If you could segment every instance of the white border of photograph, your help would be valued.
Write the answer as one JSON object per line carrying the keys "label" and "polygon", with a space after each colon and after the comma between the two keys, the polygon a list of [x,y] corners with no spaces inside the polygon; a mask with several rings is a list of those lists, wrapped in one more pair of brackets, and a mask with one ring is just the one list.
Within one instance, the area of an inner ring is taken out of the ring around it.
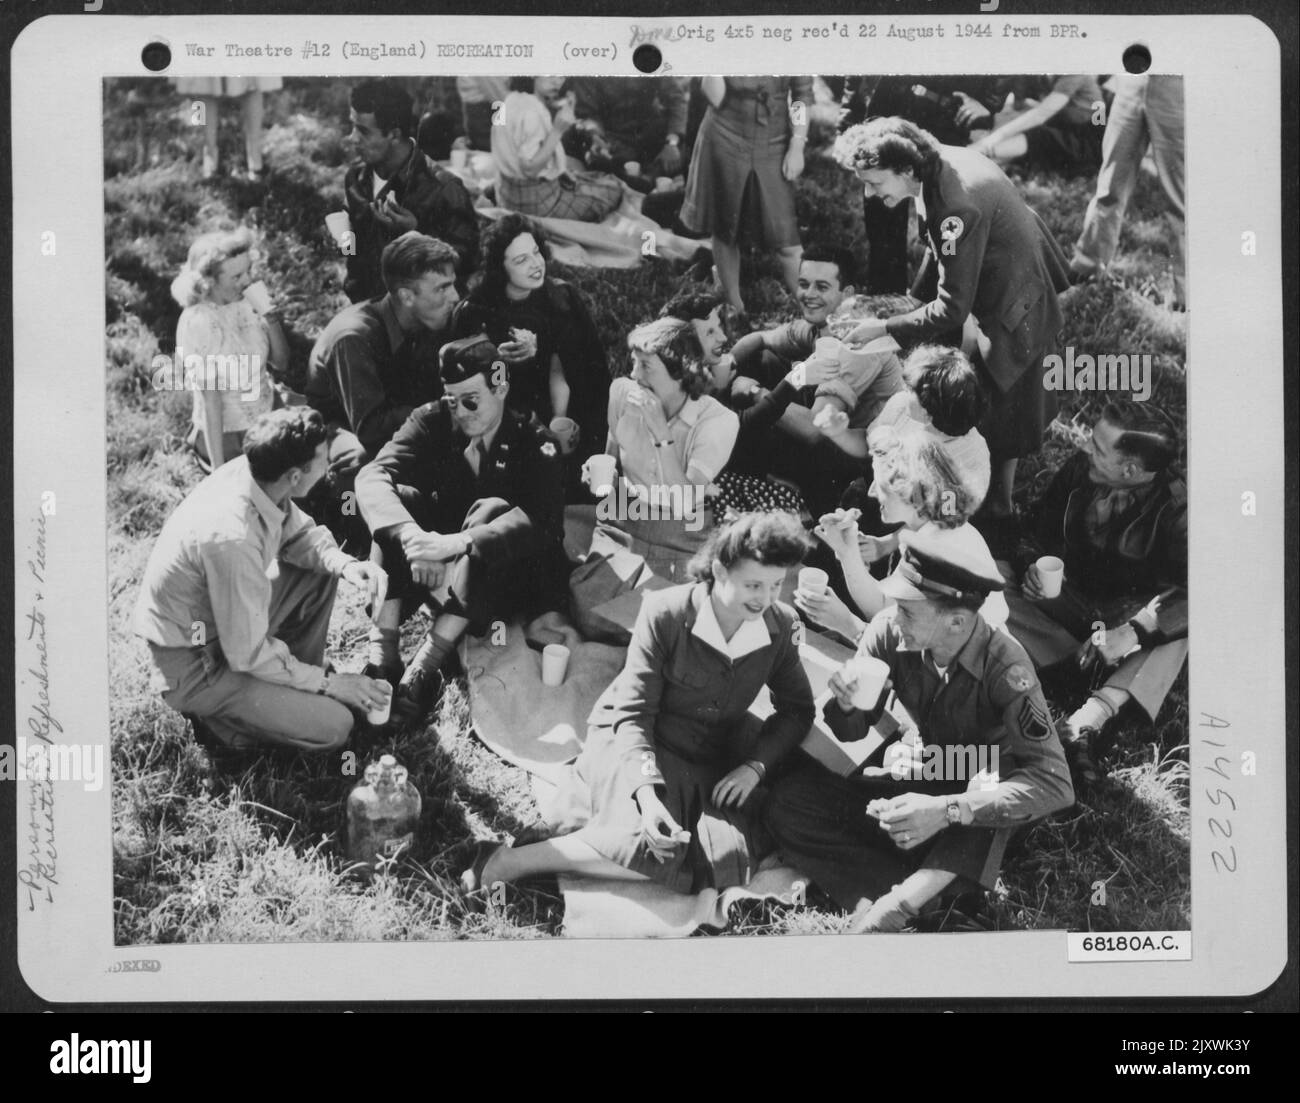
{"label": "white border of photograph", "polygon": [[[102,742],[109,763],[104,443],[103,77],[142,75],[141,48],[154,39],[170,43],[174,60],[166,75],[394,76],[519,71],[632,75],[631,48],[638,30],[712,26],[716,37],[656,41],[675,75],[772,72],[1115,72],[1125,47],[1139,41],[1153,50],[1153,72],[1185,75],[1188,191],[1188,413],[1191,537],[1190,709],[1192,926],[1190,959],[1171,961],[1070,960],[1067,932],[580,941],[114,946],[111,792],[62,783],[54,792],[60,882],[52,903],[17,886],[19,965],[29,987],[50,1001],[137,1001],[623,998],[1165,996],[1248,994],[1271,984],[1285,964],[1286,908],[1284,691],[1282,317],[1278,43],[1265,25],[1248,16],[1030,16],[1019,10],[967,15],[851,17],[880,26],[876,38],[754,39],[739,51],[721,35],[727,23],[798,27],[844,22],[845,16],[682,19],[365,16],[154,17],[50,16],[28,26],[13,45],[16,731],[24,734],[41,707],[31,612],[41,610],[49,665],[48,705],[66,742]],[[184,42],[292,45],[293,57],[204,60],[185,56]],[[358,40],[427,43],[425,59],[342,60],[338,44]],[[883,38],[884,28],[993,22],[992,38]],[[530,43],[528,59],[437,57],[435,43]],[[25,868],[31,782],[17,792],[18,872]],[[329,60],[298,57],[303,38],[336,44]],[[1002,24],[1042,27],[1040,38],[1003,38]],[[30,568],[42,520],[44,564],[39,584]],[[612,46],[613,57],[575,56],[573,46]],[[1049,27],[1075,23],[1085,37],[1052,38]],[[1231,791],[1236,811],[1210,804],[1214,789]],[[1257,773],[1241,773],[1245,752],[1256,755]],[[1255,494],[1256,514],[1242,515],[1246,492]],[[157,967],[123,970],[121,963],[143,959]],[[1255,234],[1256,252],[1242,255],[1246,232]],[[1203,728],[1207,713],[1230,726]]]}

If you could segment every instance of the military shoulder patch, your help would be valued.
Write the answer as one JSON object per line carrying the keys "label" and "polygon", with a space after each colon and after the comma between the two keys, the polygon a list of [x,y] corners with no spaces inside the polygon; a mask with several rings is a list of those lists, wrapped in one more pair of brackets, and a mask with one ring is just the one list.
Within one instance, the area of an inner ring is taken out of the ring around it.
{"label": "military shoulder patch", "polygon": [[1020,729],[1026,738],[1035,741],[1044,741],[1053,733],[1053,726],[1050,711],[1037,694],[1026,694],[1021,700],[1017,717]]}
{"label": "military shoulder patch", "polygon": [[1008,668],[1005,677],[1006,683],[1015,693],[1025,693],[1037,684],[1035,677],[1027,667],[1021,664],[1016,664]]}
{"label": "military shoulder patch", "polygon": [[940,235],[942,239],[947,240],[959,239],[964,232],[965,226],[962,217],[951,215],[942,220],[940,227]]}

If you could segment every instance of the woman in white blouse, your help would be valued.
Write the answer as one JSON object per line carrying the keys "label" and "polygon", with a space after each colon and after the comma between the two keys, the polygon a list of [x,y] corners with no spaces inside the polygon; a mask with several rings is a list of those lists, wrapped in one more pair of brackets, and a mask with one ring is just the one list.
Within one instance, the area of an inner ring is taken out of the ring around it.
{"label": "woman in white blouse", "polygon": [[556,100],[564,79],[558,76],[510,79],[509,92],[499,109],[498,121],[491,128],[491,150],[498,170],[497,199],[501,206],[526,215],[599,222],[620,205],[623,199],[623,186],[616,177],[603,173],[569,170],[561,140],[565,132],[576,123],[572,96],[560,99],[553,118],[548,103]]}
{"label": "woman in white blouse", "polygon": [[[606,454],[614,457],[622,477],[598,508],[598,518],[630,537],[633,550],[643,555],[654,572],[670,580],[679,580],[692,554],[705,542],[709,525],[704,493],[728,462],[739,431],[739,417],[706,393],[712,376],[692,325],[674,318],[662,318],[637,328],[627,338],[633,363],[631,375],[611,383]],[[588,461],[583,473],[589,484],[592,461]]]}
{"label": "woman in white blouse", "polygon": [[204,233],[192,244],[184,267],[171,285],[172,295],[184,309],[177,325],[176,364],[194,390],[193,427],[188,442],[208,469],[214,470],[241,453],[244,435],[258,416],[274,408],[275,393],[269,370],[282,370],[288,364],[288,344],[276,308],[261,300],[257,307],[243,294],[251,282],[253,236],[248,229]]}

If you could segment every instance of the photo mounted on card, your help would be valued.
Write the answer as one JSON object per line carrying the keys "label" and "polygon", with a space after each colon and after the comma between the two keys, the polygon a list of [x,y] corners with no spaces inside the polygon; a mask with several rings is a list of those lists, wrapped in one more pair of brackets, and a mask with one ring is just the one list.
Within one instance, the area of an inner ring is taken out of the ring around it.
{"label": "photo mounted on card", "polygon": [[1285,963],[1281,385],[1278,41],[1253,17],[1044,16],[972,6],[969,14],[651,18],[72,16],[35,21],[14,44],[16,736],[3,761],[17,792],[18,966],[46,1001],[860,997],[1229,996],[1267,988]]}

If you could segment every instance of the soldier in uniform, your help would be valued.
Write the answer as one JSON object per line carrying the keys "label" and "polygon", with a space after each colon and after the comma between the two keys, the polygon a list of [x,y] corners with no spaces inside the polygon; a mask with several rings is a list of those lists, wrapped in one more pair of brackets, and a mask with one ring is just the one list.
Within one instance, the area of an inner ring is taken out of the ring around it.
{"label": "soldier in uniform", "polygon": [[[432,702],[440,682],[439,668],[464,632],[483,633],[494,619],[558,607],[566,594],[568,563],[563,550],[563,468],[558,444],[548,430],[506,406],[508,373],[495,345],[481,334],[451,342],[440,350],[440,372],[445,398],[415,410],[394,437],[357,476],[358,506],[375,539],[372,559],[389,571],[390,590],[371,633],[369,673],[400,685],[393,705],[399,716],[422,715]],[[427,599],[437,610],[433,625],[403,676],[397,636],[404,611]]]}
{"label": "soldier in uniform", "polygon": [[[859,643],[858,653],[887,663],[894,696],[915,726],[921,745],[903,740],[869,756],[861,772],[844,778],[811,760],[777,782],[766,812],[766,822],[786,860],[806,873],[842,907],[854,910],[852,930],[900,930],[925,904],[958,879],[992,887],[1010,831],[1073,804],[1073,792],[1065,758],[1033,666],[1023,648],[1006,633],[991,629],[977,611],[989,593],[1002,589],[1002,581],[943,532],[918,533],[882,589],[897,602],[874,617]],[[862,739],[884,710],[885,692],[871,713],[852,706],[856,680],[833,675],[822,719],[842,742]]]}

